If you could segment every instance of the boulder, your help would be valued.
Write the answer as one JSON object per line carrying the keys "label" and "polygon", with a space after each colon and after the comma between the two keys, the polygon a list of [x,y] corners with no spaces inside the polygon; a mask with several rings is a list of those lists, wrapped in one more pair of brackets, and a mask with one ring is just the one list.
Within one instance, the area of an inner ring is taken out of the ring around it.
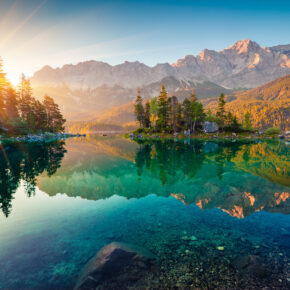
{"label": "boulder", "polygon": [[207,133],[213,133],[218,132],[219,128],[217,124],[218,123],[205,121],[203,125],[204,132]]}
{"label": "boulder", "polygon": [[120,289],[120,285],[125,286],[142,278],[152,267],[156,258],[154,255],[147,251],[136,246],[122,243],[113,242],[102,248],[95,257],[91,259],[85,267],[77,282],[75,289],[96,289],[98,286],[101,289],[115,289],[113,288]]}

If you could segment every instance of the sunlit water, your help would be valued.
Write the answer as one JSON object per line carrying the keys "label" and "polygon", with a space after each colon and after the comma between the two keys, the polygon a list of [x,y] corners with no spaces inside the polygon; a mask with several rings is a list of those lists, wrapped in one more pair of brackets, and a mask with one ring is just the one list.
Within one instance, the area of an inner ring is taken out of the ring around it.
{"label": "sunlit water", "polygon": [[[135,142],[117,137],[92,137],[84,139],[70,139],[46,144],[24,145],[2,145],[0,156],[0,207],[2,212],[0,218],[0,289],[45,288],[72,288],[81,270],[89,259],[103,246],[113,241],[124,242],[140,246],[157,255],[160,268],[155,278],[148,278],[148,285],[154,287],[233,288],[254,288],[269,287],[286,290],[290,280],[290,243],[289,146],[286,142],[270,141],[222,141],[172,140]],[[236,259],[245,255],[254,255],[260,258],[267,271],[259,276],[242,272],[234,267]],[[193,235],[197,240],[190,240]]]}

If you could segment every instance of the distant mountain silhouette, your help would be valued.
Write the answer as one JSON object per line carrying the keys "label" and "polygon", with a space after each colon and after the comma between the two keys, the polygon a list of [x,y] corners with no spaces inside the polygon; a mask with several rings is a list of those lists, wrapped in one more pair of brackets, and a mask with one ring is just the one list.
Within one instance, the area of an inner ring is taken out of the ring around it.
{"label": "distant mountain silhouette", "polygon": [[145,97],[152,97],[158,94],[161,82],[165,83],[170,94],[183,95],[191,88],[195,89],[200,98],[215,97],[222,92],[229,93],[235,88],[252,88],[286,75],[290,73],[289,45],[284,45],[267,48],[259,46],[256,42],[247,39],[237,42],[231,46],[219,52],[206,49],[196,56],[188,55],[173,64],[164,63],[150,67],[139,62],[126,62],[120,65],[112,66],[104,62],[92,61],[81,62],[75,65],[70,64],[56,69],[46,66],[35,73],[31,80],[36,95],[41,97],[45,94],[53,95],[65,114],[66,118],[70,120],[77,120],[91,119],[107,109],[127,103],[135,97],[137,88],[140,87]]}

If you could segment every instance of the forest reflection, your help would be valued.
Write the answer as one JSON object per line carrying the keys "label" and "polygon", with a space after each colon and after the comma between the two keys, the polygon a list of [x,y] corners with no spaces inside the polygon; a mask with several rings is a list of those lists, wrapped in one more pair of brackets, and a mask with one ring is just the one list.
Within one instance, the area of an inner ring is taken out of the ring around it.
{"label": "forest reflection", "polygon": [[218,208],[235,217],[242,218],[260,210],[287,214],[290,212],[289,175],[289,149],[286,143],[274,141],[242,140],[214,140],[210,141],[185,139],[179,140],[168,139],[156,140],[138,140],[132,141],[118,137],[90,137],[85,139],[68,139],[65,146],[64,141],[57,141],[49,143],[25,144],[10,145],[6,147],[2,146],[0,154],[0,208],[6,217],[10,214],[13,196],[18,187],[23,184],[27,196],[33,195],[36,187],[51,196],[62,193],[70,197],[80,197],[90,200],[96,200],[105,199],[115,195],[131,198],[141,198],[153,193],[157,196],[173,197],[181,201],[185,204],[194,204],[203,209]]}
{"label": "forest reflection", "polygon": [[54,142],[44,143],[46,142],[31,144],[23,144],[25,143],[12,144],[7,146],[1,145],[0,158],[0,208],[6,217],[8,217],[11,211],[11,202],[15,193],[21,182],[23,182],[25,191],[28,197],[34,195],[37,182],[36,178],[46,170],[48,176],[51,176],[56,173],[57,169],[61,166],[61,161],[66,152],[64,140],[59,140]]}

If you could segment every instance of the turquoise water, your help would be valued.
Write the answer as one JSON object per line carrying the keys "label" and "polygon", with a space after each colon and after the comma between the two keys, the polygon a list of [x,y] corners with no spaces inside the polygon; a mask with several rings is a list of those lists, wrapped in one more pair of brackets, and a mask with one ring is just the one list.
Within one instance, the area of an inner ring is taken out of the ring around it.
{"label": "turquoise water", "polygon": [[[73,287],[81,270],[89,259],[103,246],[113,241],[135,244],[149,250],[158,257],[158,271],[146,278],[148,287],[211,288],[220,288],[236,289],[269,287],[279,289],[288,289],[290,280],[290,241],[289,146],[286,142],[270,141],[231,141],[173,140],[135,142],[114,136],[110,137],[91,136],[87,138],[28,145],[2,145],[0,157],[0,289],[48,288],[69,289]],[[261,275],[247,273],[236,267],[235,261],[245,255],[258,256],[265,270]]]}

